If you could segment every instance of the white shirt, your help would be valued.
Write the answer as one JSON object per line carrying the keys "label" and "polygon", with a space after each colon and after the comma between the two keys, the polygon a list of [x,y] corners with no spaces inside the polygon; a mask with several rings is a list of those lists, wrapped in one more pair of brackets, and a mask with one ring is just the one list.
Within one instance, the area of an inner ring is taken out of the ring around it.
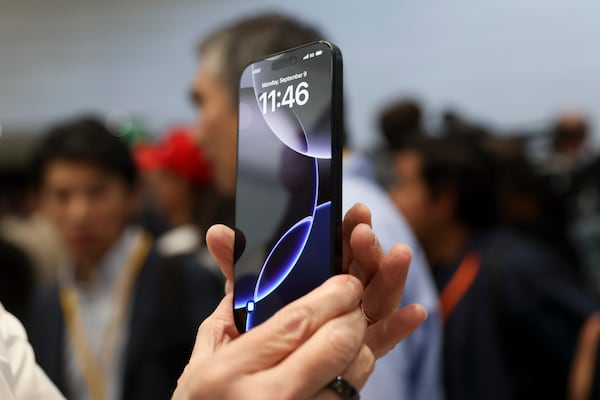
{"label": "white shirt", "polygon": [[64,398],[36,363],[32,348],[29,343],[23,326],[12,314],[8,313],[0,302],[0,400],[55,400]]}
{"label": "white shirt", "polygon": [[157,239],[157,249],[160,254],[166,257],[176,256],[183,254],[189,254],[196,253],[202,244],[202,236],[200,231],[192,224],[185,224],[180,226],[173,228],[166,232]]}

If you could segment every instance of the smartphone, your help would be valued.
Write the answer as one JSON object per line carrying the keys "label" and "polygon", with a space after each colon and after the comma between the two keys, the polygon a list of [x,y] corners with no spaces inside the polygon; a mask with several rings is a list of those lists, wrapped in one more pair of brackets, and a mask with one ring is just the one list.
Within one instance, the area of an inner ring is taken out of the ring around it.
{"label": "smartphone", "polygon": [[234,316],[238,331],[244,332],[262,323],[282,307],[314,289],[334,274],[341,272],[341,171],[342,145],[341,141],[342,117],[342,62],[340,50],[329,42],[319,41],[279,53],[251,63],[242,72],[239,88],[239,100],[235,213],[235,247]]}

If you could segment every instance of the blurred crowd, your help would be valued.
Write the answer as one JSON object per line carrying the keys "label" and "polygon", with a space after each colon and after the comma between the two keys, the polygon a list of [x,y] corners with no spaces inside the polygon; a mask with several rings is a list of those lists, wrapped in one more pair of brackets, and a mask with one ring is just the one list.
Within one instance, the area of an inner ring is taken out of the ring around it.
{"label": "blurred crowd", "polygon": [[[600,239],[597,234],[599,226],[597,218],[600,212],[600,182],[598,178],[600,155],[590,146],[593,133],[584,114],[576,111],[568,111],[547,122],[547,128],[538,131],[508,132],[497,130],[467,119],[451,111],[444,112],[433,130],[426,128],[422,116],[423,112],[419,103],[409,98],[390,105],[379,115],[379,125],[385,145],[375,153],[380,161],[379,178],[402,210],[403,184],[401,160],[406,153],[424,153],[421,162],[440,162],[435,168],[444,168],[446,172],[432,172],[434,185],[445,185],[442,181],[453,181],[454,189],[464,194],[465,207],[471,210],[472,218],[479,227],[501,226],[508,227],[551,248],[559,254],[588,289],[600,295],[598,254]],[[436,153],[444,153],[445,159],[437,159]]]}
{"label": "blurred crowd", "polygon": [[[414,255],[405,300],[425,304],[430,318],[405,347],[400,345],[380,361],[363,395],[367,399],[582,399],[600,398],[600,324],[598,315],[600,295],[600,157],[589,144],[594,131],[583,114],[573,111],[556,116],[544,132],[502,132],[450,112],[440,115],[438,124],[425,124],[422,104],[409,98],[390,103],[377,117],[382,145],[371,153],[347,152],[344,162],[344,203],[364,202],[373,210],[373,227],[387,251],[396,241],[410,244]],[[26,171],[3,171],[0,192],[0,302],[24,322],[40,365],[63,393],[74,399],[128,398],[169,398],[191,352],[197,328],[222,298],[224,280],[204,244],[205,231],[214,223],[234,224],[233,175],[236,111],[229,101],[235,73],[216,73],[207,67],[201,70],[194,84],[194,101],[204,111],[198,126],[174,126],[154,141],[140,136],[130,141],[98,117],[79,116],[51,128],[37,141]],[[269,15],[219,31],[200,47],[200,61],[211,66],[220,65],[210,57],[235,51],[234,40],[222,41],[219,34],[245,40],[265,40],[266,34],[274,35],[273,48],[252,47],[251,59],[321,38],[318,32],[286,17]],[[234,46],[215,52],[217,46]]]}
{"label": "blurred crowd", "polygon": [[[598,253],[600,246],[598,217],[600,213],[598,167],[599,156],[590,150],[589,140],[592,133],[584,115],[571,111],[557,116],[555,121],[549,121],[547,132],[526,133],[498,132],[449,112],[445,113],[436,129],[430,132],[423,124],[421,106],[413,100],[401,100],[383,111],[379,119],[386,146],[378,152],[379,179],[400,211],[408,221],[427,256],[439,295],[440,312],[444,327],[443,374],[448,398],[566,398],[576,398],[578,379],[587,374],[587,393],[591,393],[592,377],[595,381],[595,393],[583,398],[598,398],[598,346],[584,343],[583,337],[598,335],[596,312],[600,295]],[[587,368],[581,357],[585,354],[596,360],[595,373],[591,361]],[[546,150],[540,155],[540,146],[534,144],[545,136]]]}

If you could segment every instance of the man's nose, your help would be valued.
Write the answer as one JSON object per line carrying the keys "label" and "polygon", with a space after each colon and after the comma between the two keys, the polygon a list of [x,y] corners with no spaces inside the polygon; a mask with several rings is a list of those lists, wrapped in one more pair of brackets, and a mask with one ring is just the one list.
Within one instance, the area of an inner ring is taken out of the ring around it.
{"label": "man's nose", "polygon": [[72,198],[68,208],[68,212],[69,220],[73,223],[81,223],[85,221],[89,218],[91,211],[91,207],[89,199],[86,198],[86,196],[79,195]]}

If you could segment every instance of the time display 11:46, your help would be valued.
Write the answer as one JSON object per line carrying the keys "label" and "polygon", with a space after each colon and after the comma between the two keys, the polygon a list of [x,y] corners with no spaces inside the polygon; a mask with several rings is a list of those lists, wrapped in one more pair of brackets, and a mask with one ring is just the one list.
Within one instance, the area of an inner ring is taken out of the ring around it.
{"label": "time display 11:46", "polygon": [[272,91],[262,93],[258,98],[260,103],[263,114],[266,114],[269,109],[272,113],[278,108],[285,106],[291,108],[295,105],[302,106],[308,102],[309,98],[308,83],[303,81],[299,83],[295,88],[294,85],[289,85],[285,90],[282,98],[282,92],[275,89],[271,90]]}

